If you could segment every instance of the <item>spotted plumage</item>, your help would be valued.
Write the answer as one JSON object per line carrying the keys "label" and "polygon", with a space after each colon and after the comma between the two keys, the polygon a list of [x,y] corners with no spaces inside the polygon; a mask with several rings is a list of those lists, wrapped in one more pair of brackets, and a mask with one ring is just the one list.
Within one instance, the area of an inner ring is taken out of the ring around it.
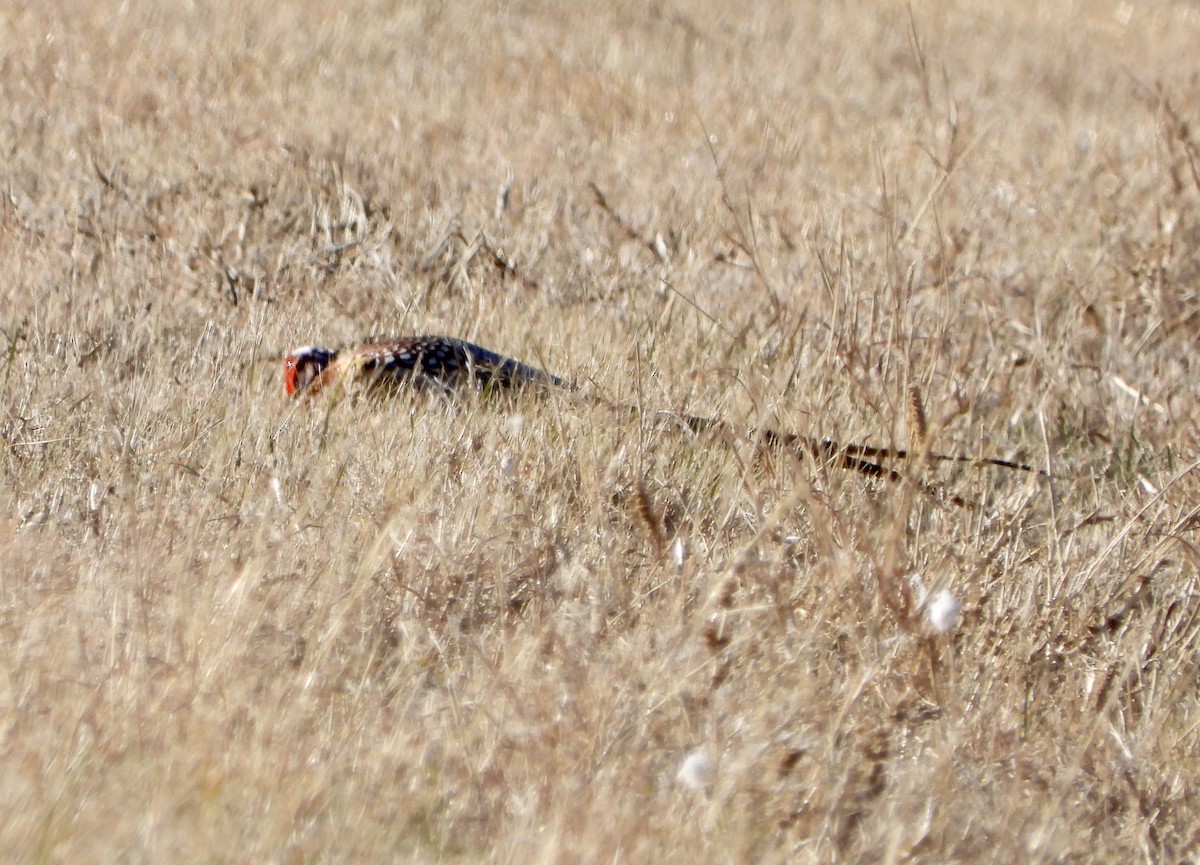
{"label": "spotted plumage", "polygon": [[348,349],[334,350],[312,346],[297,349],[288,355],[284,364],[285,389],[290,396],[313,395],[335,384],[351,387],[393,387],[406,383],[421,387],[433,385],[443,389],[469,382],[483,388],[509,389],[524,385],[567,386],[562,380],[537,368],[506,357],[475,344],[455,338],[438,336],[417,336],[374,342]]}

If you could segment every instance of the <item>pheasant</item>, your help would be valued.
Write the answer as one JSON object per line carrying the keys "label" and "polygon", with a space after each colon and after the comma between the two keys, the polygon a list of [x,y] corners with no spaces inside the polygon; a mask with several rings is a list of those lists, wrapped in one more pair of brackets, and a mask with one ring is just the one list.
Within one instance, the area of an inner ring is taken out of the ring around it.
{"label": "pheasant", "polygon": [[[577,386],[552,374],[461,339],[441,336],[417,336],[370,342],[354,348],[335,350],[314,346],[301,347],[288,354],[284,362],[284,387],[292,398],[309,397],[338,384],[345,388],[393,389],[408,383],[419,388],[433,387],[448,392],[465,384],[487,389],[511,390],[531,386],[577,392]],[[898,481],[903,476],[881,464],[883,460],[902,460],[914,456],[902,449],[851,444],[769,429],[744,431],[768,445],[807,452],[831,464],[869,476]],[[1022,463],[997,458],[923,453],[923,459],[993,466],[1046,476],[1046,472]],[[660,412],[698,433],[714,429],[737,430],[735,426],[718,419],[673,412]],[[637,408],[596,399],[609,407],[636,413]]]}

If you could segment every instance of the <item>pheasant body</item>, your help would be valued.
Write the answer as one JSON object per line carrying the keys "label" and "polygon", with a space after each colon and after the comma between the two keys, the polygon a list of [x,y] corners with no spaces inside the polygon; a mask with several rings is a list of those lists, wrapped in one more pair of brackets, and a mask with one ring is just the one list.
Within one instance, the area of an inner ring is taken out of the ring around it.
{"label": "pheasant body", "polygon": [[493,387],[506,390],[526,385],[568,386],[564,381],[536,367],[525,364],[464,340],[440,336],[417,336],[374,342],[350,349],[332,350],[319,347],[306,347],[293,351],[285,360],[285,388],[290,396],[313,395],[333,384],[394,387],[407,382],[419,387],[433,385],[445,389],[468,383],[484,388]]}

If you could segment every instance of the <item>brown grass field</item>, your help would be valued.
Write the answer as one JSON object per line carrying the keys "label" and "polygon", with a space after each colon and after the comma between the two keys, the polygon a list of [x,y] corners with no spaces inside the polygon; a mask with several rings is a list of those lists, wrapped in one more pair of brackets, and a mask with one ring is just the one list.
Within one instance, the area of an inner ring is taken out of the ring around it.
{"label": "brown grass field", "polygon": [[[1200,405],[1195,353],[1200,327],[1200,6],[1187,0],[959,3],[395,3],[354,0],[284,3],[6,2],[0,12],[0,249],[0,861],[31,863],[1195,862],[1200,854]],[[460,335],[580,382],[585,392],[643,407],[629,415],[566,394],[291,403],[282,393],[279,359],[291,346],[416,333]],[[747,430],[763,426],[878,445],[1022,459],[1053,475],[916,461],[889,483],[760,446]],[[956,628],[934,629],[916,581],[962,602]],[[734,427],[695,436],[658,409],[724,417]]]}

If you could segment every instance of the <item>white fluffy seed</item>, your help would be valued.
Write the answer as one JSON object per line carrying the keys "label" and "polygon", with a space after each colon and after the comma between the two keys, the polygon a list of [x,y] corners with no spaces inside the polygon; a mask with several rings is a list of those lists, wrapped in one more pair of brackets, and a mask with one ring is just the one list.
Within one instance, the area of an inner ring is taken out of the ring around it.
{"label": "white fluffy seed", "polygon": [[687,557],[687,550],[683,538],[680,536],[675,539],[671,549],[672,557],[674,563],[677,568],[682,568],[686,561]]}
{"label": "white fluffy seed", "polygon": [[945,633],[954,629],[958,624],[962,609],[961,604],[948,589],[941,589],[925,604],[925,617],[930,627],[937,633]]}
{"label": "white fluffy seed", "polygon": [[691,790],[702,791],[710,787],[716,776],[715,767],[706,749],[700,747],[686,756],[676,775],[676,781]]}

